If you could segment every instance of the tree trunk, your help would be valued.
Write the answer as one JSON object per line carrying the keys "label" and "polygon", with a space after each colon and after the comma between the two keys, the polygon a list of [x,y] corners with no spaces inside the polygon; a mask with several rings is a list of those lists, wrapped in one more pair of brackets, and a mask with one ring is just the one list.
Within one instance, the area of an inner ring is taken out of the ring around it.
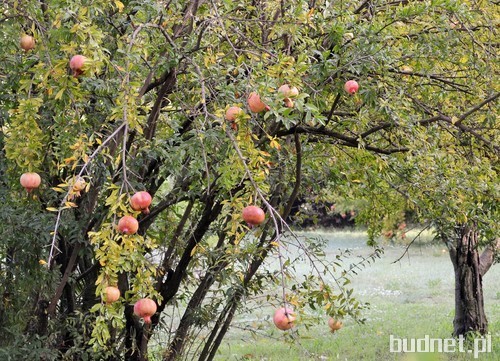
{"label": "tree trunk", "polygon": [[481,266],[479,252],[477,247],[478,239],[478,233],[475,227],[463,226],[458,229],[455,246],[450,251],[450,257],[454,266],[455,276],[455,301],[454,336],[465,335],[471,332],[478,332],[481,334],[486,334],[488,324],[484,308]]}

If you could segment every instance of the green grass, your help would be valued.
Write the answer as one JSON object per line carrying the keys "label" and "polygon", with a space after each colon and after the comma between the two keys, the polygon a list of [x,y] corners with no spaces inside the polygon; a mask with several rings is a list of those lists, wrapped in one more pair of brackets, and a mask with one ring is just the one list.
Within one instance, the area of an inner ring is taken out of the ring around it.
{"label": "green grass", "polygon": [[[431,245],[427,242],[421,242],[418,246],[411,248],[409,255],[397,263],[392,263],[405,251],[403,246],[388,247],[382,259],[362,271],[352,281],[359,300],[371,303],[371,308],[363,312],[368,321],[362,326],[347,318],[342,329],[333,334],[329,332],[326,323],[306,329],[298,324],[293,334],[277,331],[259,310],[252,317],[267,325],[258,336],[233,327],[215,360],[259,360],[263,361],[328,360],[392,360],[415,361],[474,360],[473,354],[456,352],[436,354],[416,353],[389,353],[389,335],[405,339],[414,338],[424,338],[426,334],[431,338],[451,338],[454,300],[453,269],[447,253],[439,246]],[[493,352],[479,355],[478,360],[485,361],[500,361],[500,301],[499,288],[500,268],[493,266],[483,280],[486,309],[492,341]],[[334,256],[338,248],[353,247],[357,254],[367,255],[369,249],[363,244],[364,236],[359,233],[344,233],[324,234],[330,241],[326,249],[328,258]],[[248,326],[251,315],[236,321],[241,326]],[[305,265],[302,272],[307,272]]]}

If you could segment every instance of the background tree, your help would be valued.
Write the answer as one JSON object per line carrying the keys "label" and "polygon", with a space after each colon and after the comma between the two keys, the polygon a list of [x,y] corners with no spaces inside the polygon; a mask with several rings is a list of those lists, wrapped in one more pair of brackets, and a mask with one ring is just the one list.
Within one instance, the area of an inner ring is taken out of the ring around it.
{"label": "background tree", "polygon": [[[494,247],[488,247],[481,263],[474,243],[492,241],[498,232],[498,175],[498,136],[494,104],[496,98],[495,24],[493,3],[363,1],[358,4],[315,1],[189,1],[115,1],[102,3],[90,0],[6,1],[2,4],[1,70],[0,82],[2,202],[2,337],[10,351],[37,350],[36,357],[92,358],[145,359],[151,335],[171,334],[162,358],[212,360],[236,313],[268,284],[283,288],[282,301],[303,310],[306,305],[324,306],[330,316],[358,315],[360,306],[341,285],[348,275],[340,273],[334,286],[321,277],[322,264],[315,244],[307,245],[297,238],[283,238],[288,226],[283,222],[297,197],[333,185],[344,198],[363,196],[368,205],[357,217],[370,225],[372,239],[379,233],[384,215],[409,207],[434,224],[454,256],[457,273],[456,334],[487,329],[481,303],[481,277],[493,261]],[[291,278],[283,246],[300,248],[319,275],[302,281]],[[133,303],[144,296],[155,299],[159,306],[150,326],[133,315]],[[251,229],[242,222],[241,211],[247,204],[258,204],[267,212],[267,223]],[[141,189],[154,196],[149,215],[131,209],[128,198]],[[20,175],[29,171],[41,174],[42,187],[27,194],[18,185]],[[125,214],[139,219],[138,234],[121,235],[115,226]],[[103,300],[105,287],[116,285],[122,293],[121,301],[107,305]],[[246,98],[255,91],[269,109],[252,114]],[[283,267],[277,274],[264,268],[266,257],[277,257]],[[343,87],[350,78],[361,84],[358,93],[348,94]],[[244,109],[231,121],[224,119],[230,105]],[[277,91],[283,83],[298,87],[298,95]],[[462,319],[460,310],[475,308],[471,319]],[[206,336],[200,345],[192,336],[201,330]],[[19,42],[23,33],[34,37],[34,48],[31,41]],[[471,268],[462,261],[467,255],[476,259]],[[7,334],[24,335],[14,341]]]}

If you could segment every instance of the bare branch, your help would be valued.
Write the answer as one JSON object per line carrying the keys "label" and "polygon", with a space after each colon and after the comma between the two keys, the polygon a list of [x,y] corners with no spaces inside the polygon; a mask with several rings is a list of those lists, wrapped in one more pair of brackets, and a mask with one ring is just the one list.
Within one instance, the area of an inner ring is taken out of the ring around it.
{"label": "bare branch", "polygon": [[430,225],[426,225],[411,241],[405,248],[405,250],[401,256],[399,258],[392,262],[393,264],[398,262],[408,253],[409,249],[412,245],[419,237],[422,233],[430,227]]}

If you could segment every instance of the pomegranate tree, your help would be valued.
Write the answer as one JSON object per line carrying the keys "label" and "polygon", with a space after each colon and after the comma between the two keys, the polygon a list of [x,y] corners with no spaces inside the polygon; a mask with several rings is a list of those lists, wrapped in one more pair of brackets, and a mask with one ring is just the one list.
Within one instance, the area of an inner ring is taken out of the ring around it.
{"label": "pomegranate tree", "polygon": [[119,232],[127,235],[131,235],[136,233],[139,227],[139,224],[137,220],[132,216],[124,216],[119,220],[118,224],[118,228]]}
{"label": "pomegranate tree", "polygon": [[288,330],[294,327],[294,322],[296,318],[294,313],[292,309],[283,307],[276,310],[273,317],[273,321],[276,327],[281,330]]}
{"label": "pomegranate tree", "polygon": [[40,175],[34,172],[29,172],[21,175],[20,180],[20,184],[24,187],[27,192],[31,192],[34,188],[35,189],[39,187],[41,183],[41,179]]}
{"label": "pomegranate tree", "polygon": [[248,225],[253,226],[259,225],[264,222],[265,218],[265,214],[263,210],[259,207],[257,206],[251,205],[246,207],[245,207],[242,212],[243,219]]}
{"label": "pomegranate tree", "polygon": [[132,209],[136,211],[140,211],[144,214],[150,214],[149,207],[152,201],[152,197],[151,196],[148,192],[144,191],[141,191],[136,193],[131,197],[130,202]]}
{"label": "pomegranate tree", "polygon": [[152,300],[147,298],[145,298],[138,300],[134,305],[134,314],[138,316],[139,318],[143,318],[145,323],[151,323],[151,316],[155,314],[156,313],[157,307],[156,303]]}

